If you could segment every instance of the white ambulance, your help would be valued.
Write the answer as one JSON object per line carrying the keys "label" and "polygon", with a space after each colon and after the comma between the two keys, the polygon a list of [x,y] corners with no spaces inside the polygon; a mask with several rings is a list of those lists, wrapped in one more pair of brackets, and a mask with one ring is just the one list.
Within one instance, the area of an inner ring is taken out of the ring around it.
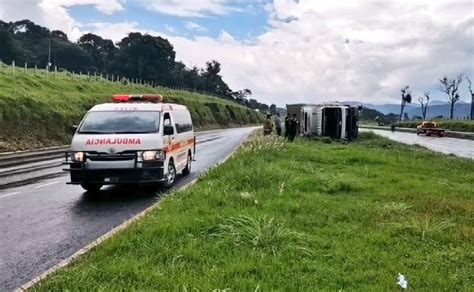
{"label": "white ambulance", "polygon": [[71,180],[70,184],[80,184],[86,191],[97,192],[103,185],[147,183],[153,184],[158,183],[167,188],[171,188],[179,172],[187,176],[191,171],[191,164],[194,157],[196,140],[193,129],[193,125],[190,113],[185,106],[176,104],[162,103],[163,99],[161,95],[126,95],[122,94],[113,96],[114,103],[99,104],[89,110],[75,131],[71,144],[70,150],[66,154],[66,162],[69,166]]}

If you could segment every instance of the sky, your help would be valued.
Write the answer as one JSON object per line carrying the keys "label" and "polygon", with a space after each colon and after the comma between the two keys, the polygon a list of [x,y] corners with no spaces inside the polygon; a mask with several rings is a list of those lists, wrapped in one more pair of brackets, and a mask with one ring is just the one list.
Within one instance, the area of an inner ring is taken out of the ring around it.
{"label": "sky", "polygon": [[[437,89],[439,79],[444,75],[454,77],[462,73],[474,79],[474,0],[258,0],[254,1],[244,0],[0,0],[0,20],[7,21],[29,19],[48,28],[62,30],[74,41],[88,31],[117,42],[130,32],[137,31],[167,38],[175,47],[177,60],[183,61],[186,65],[204,67],[206,61],[214,59],[221,63],[223,79],[235,90],[249,88],[259,101],[283,106],[288,103],[315,103],[329,101],[355,101],[375,103],[398,103],[400,99],[400,88],[406,84],[411,86],[415,98],[429,90],[433,100],[447,100]],[[464,101],[469,102],[468,82],[464,81],[461,92]]]}

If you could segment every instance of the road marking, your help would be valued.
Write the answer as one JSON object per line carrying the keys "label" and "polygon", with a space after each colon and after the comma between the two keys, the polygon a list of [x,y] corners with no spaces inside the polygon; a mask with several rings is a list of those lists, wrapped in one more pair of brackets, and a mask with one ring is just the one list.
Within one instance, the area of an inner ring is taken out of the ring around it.
{"label": "road marking", "polygon": [[18,190],[17,192],[13,192],[5,195],[0,196],[0,198],[4,198],[7,197],[20,193]]}
{"label": "road marking", "polygon": [[37,189],[42,188],[48,186],[59,183],[59,181],[55,181],[53,182],[37,186],[34,188]]}

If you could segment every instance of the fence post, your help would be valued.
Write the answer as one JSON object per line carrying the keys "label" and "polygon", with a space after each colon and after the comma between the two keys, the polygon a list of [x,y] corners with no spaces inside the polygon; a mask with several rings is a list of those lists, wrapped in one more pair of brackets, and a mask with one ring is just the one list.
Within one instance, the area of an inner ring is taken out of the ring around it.
{"label": "fence post", "polygon": [[82,71],[80,71],[79,74],[80,79],[82,79]]}
{"label": "fence post", "polygon": [[35,77],[37,74],[37,64],[35,64],[34,71]]}
{"label": "fence post", "polygon": [[96,80],[97,76],[97,74],[94,70],[94,80]]}
{"label": "fence post", "polygon": [[13,59],[12,64],[12,72],[14,76],[15,73],[15,62]]}
{"label": "fence post", "polygon": [[2,69],[3,65],[2,59],[0,59],[0,69]]}
{"label": "fence post", "polygon": [[55,79],[57,79],[57,65],[54,66],[55,75]]}
{"label": "fence post", "polygon": [[24,73],[28,72],[27,71],[27,63],[25,60],[24,67]]}

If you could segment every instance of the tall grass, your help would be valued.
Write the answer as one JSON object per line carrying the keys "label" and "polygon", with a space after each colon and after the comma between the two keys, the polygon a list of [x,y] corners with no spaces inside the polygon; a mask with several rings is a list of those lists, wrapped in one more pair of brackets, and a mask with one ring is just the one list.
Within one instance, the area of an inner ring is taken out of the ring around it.
{"label": "tall grass", "polygon": [[78,76],[69,74],[59,74],[56,78],[54,73],[47,75],[43,73],[35,74],[31,70],[25,73],[19,68],[14,76],[9,67],[3,67],[0,72],[0,150],[19,150],[64,144],[69,142],[71,137],[70,126],[78,123],[87,110],[96,104],[110,101],[112,94],[119,93],[159,93],[163,95],[166,101],[187,105],[190,110],[196,128],[205,129],[258,123],[261,118],[259,114],[252,110],[222,99],[191,92],[139,85],[123,85],[119,83]]}
{"label": "tall grass", "polygon": [[473,267],[474,162],[431,152],[422,148],[403,145],[365,133],[360,140],[347,144],[336,142],[328,143],[300,139],[293,143],[284,143],[281,139],[255,136],[229,161],[210,171],[191,187],[166,198],[155,211],[35,288],[42,291],[61,290],[190,290],[275,291],[390,291],[400,289],[396,284],[398,272],[408,277],[409,287],[424,291],[471,291],[474,286]]}

